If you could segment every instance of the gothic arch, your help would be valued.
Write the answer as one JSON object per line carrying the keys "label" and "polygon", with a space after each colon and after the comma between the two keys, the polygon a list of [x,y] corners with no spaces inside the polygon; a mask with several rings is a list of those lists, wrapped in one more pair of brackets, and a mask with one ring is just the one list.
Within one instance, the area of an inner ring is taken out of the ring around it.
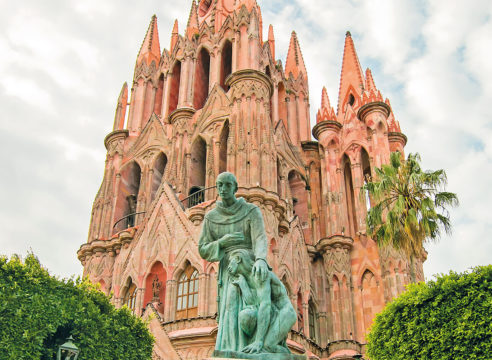
{"label": "gothic arch", "polygon": [[197,260],[199,259],[194,259],[194,256],[188,251],[186,251],[184,255],[178,257],[182,259],[178,262],[180,265],[174,269],[172,276],[173,280],[177,281],[182,274],[186,269],[189,265],[190,266],[196,269],[199,273],[203,273],[204,271],[203,267],[199,261]]}
{"label": "gothic arch", "polygon": [[168,92],[169,93],[168,108],[168,114],[170,114],[176,110],[178,106],[179,98],[179,94],[181,79],[181,61],[176,59],[171,69],[171,74],[170,88]]}
{"label": "gothic arch", "polygon": [[350,85],[345,95],[344,99],[342,103],[342,112],[345,112],[346,105],[350,102],[351,98],[351,96],[353,97],[353,101],[351,105],[352,108],[359,106],[359,97],[358,93],[352,85]]}
{"label": "gothic arch", "polygon": [[197,110],[202,109],[207,99],[209,94],[210,80],[210,51],[205,45],[201,45],[197,50],[196,57],[194,77],[193,96],[193,107]]}
{"label": "gothic arch", "polygon": [[229,39],[225,39],[221,45],[220,75],[220,82],[219,80],[220,85],[226,93],[229,89],[229,86],[226,85],[226,80],[229,75],[232,74],[232,58],[233,54],[232,49],[232,43]]}
{"label": "gothic arch", "polygon": [[195,140],[192,145],[191,150],[191,159],[189,181],[189,194],[191,191],[195,186],[196,189],[200,188],[204,188],[206,184],[207,148],[207,144],[204,138],[200,135],[195,138]]}
{"label": "gothic arch", "polygon": [[163,152],[159,152],[159,154],[155,157],[152,168],[153,169],[150,202],[154,200],[158,190],[162,182],[164,175],[165,170],[167,163],[167,155]]}
{"label": "gothic arch", "polygon": [[115,210],[114,210],[112,234],[116,233],[127,228],[135,226],[135,216],[130,216],[117,224],[115,223],[127,216],[136,213],[137,208],[137,204],[140,188],[140,183],[142,171],[140,166],[137,161],[134,159],[123,166],[120,170],[119,186],[117,192],[117,196]]}
{"label": "gothic arch", "polygon": [[153,112],[160,116],[162,115],[162,109],[164,90],[164,83],[165,83],[164,79],[164,75],[165,74],[161,73],[158,79],[157,84],[157,88],[155,96],[154,107],[154,108]]}
{"label": "gothic arch", "polygon": [[358,225],[357,220],[355,202],[355,196],[352,172],[352,165],[349,157],[346,153],[342,158],[342,164],[344,184],[345,201],[346,217],[348,228],[348,233],[354,237],[358,230]]}

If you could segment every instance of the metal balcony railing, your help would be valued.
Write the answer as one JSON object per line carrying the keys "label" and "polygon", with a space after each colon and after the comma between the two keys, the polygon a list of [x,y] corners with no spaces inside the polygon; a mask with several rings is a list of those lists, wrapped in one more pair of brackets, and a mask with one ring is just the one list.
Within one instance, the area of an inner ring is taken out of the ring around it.
{"label": "metal balcony railing", "polygon": [[216,188],[216,186],[211,186],[213,187],[204,188],[196,191],[191,194],[187,197],[182,200],[181,201],[184,207],[186,208],[190,208],[195,206],[205,201],[205,192],[208,190]]}
{"label": "metal balcony railing", "polygon": [[126,221],[125,226],[125,227],[120,228],[118,231],[124,230],[135,226],[136,218],[136,216],[141,214],[145,214],[145,210],[144,212],[136,212],[125,216],[116,221],[114,225],[113,226],[113,233],[118,224],[119,224],[125,221]]}

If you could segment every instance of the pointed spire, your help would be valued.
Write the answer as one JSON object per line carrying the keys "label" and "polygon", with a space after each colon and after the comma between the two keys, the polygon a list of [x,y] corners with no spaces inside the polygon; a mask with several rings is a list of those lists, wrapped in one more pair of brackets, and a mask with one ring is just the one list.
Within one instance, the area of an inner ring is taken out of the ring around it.
{"label": "pointed spire", "polygon": [[273,27],[270,23],[269,27],[268,36],[268,41],[270,49],[272,56],[273,61],[275,61],[275,41]]}
{"label": "pointed spire", "polygon": [[147,64],[150,65],[152,61],[155,61],[157,65],[159,64],[160,56],[161,55],[160,48],[159,38],[157,24],[157,18],[155,14],[154,14],[151,19],[145,38],[140,49],[139,54],[137,58],[137,64],[141,63],[142,61],[146,61]]}
{"label": "pointed spire", "polygon": [[369,91],[377,91],[377,89],[375,83],[373,79],[371,70],[368,67],[366,70],[366,90]]}
{"label": "pointed spire", "polygon": [[326,87],[323,87],[322,91],[322,95],[321,106],[323,108],[331,108],[331,107]]}
{"label": "pointed spire", "polygon": [[117,105],[115,113],[115,116],[113,130],[123,130],[124,126],[126,112],[128,97],[128,87],[126,81],[123,85],[118,98]]}
{"label": "pointed spire", "polygon": [[176,19],[174,23],[173,29],[172,32],[171,43],[170,48],[170,52],[172,52],[178,41],[179,34],[178,27],[178,20]]}
{"label": "pointed spire", "polygon": [[186,34],[187,38],[191,40],[194,35],[199,33],[199,25],[198,12],[198,8],[195,0],[192,0],[192,4],[187,25]]}
{"label": "pointed spire", "polygon": [[319,123],[319,122],[328,120],[331,121],[337,121],[336,116],[334,110],[331,106],[327,92],[326,87],[323,87],[322,92],[321,103],[321,107],[318,111],[316,118],[316,122]]}
{"label": "pointed spire", "polygon": [[298,77],[301,72],[307,79],[307,73],[297,36],[295,31],[293,31],[291,37],[289,48],[286,61],[285,69],[285,73],[288,78],[292,72],[294,79]]}
{"label": "pointed spire", "polygon": [[343,107],[348,100],[350,91],[355,93],[351,94],[355,98],[359,98],[365,83],[363,74],[355,48],[350,32],[347,30],[345,41],[342,65],[337,112],[344,111]]}

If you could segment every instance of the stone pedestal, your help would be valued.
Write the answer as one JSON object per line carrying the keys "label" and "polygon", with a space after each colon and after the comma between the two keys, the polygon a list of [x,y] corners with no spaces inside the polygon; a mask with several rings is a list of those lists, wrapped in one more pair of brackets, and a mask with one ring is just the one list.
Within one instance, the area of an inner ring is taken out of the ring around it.
{"label": "stone pedestal", "polygon": [[205,359],[203,360],[233,360],[231,359],[240,360],[254,359],[257,360],[307,360],[307,355],[301,355],[281,353],[277,353],[275,354],[271,353],[249,354],[240,352],[228,351],[221,351],[215,350],[213,354],[214,357]]}

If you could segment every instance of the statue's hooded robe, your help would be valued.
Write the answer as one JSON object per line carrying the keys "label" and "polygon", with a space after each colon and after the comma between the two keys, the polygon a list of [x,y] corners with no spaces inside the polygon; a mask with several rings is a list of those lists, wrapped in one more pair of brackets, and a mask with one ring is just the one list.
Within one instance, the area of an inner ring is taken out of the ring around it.
{"label": "statue's hooded robe", "polygon": [[[216,208],[206,213],[199,241],[199,252],[201,257],[211,262],[220,261],[218,279],[218,331],[216,343],[216,350],[240,351],[252,341],[240,328],[238,314],[245,306],[241,298],[239,289],[231,283],[227,269],[229,262],[229,255],[231,251],[240,248],[250,250],[256,260],[263,259],[266,263],[267,247],[267,241],[262,214],[259,208],[253,204],[247,203],[243,198],[239,198],[234,205],[227,207],[221,202],[217,202]],[[217,240],[225,235],[240,231],[244,236],[244,244],[232,246],[225,249],[219,247]]]}

